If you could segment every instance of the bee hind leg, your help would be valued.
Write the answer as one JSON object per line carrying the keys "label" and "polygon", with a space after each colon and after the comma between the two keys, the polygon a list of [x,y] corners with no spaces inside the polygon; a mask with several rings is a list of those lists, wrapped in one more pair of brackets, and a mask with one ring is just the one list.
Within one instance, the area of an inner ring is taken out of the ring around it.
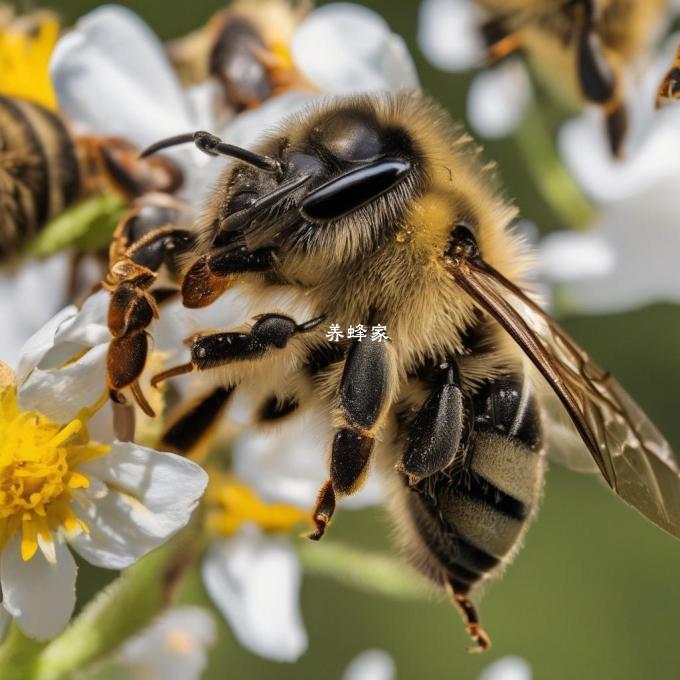
{"label": "bee hind leg", "polygon": [[411,425],[406,450],[400,462],[397,466],[397,470],[407,475],[411,484],[446,468],[453,460],[460,447],[466,420],[466,413],[458,369],[454,362],[450,360],[438,368],[438,381],[420,409]]}
{"label": "bee hind leg", "polygon": [[467,651],[473,653],[485,652],[490,648],[491,642],[489,637],[481,625],[477,609],[467,595],[457,591],[452,581],[448,575],[444,575],[444,586],[448,595],[451,599],[452,604],[459,610],[465,623],[466,631],[470,638],[475,642],[475,646],[467,648]]}

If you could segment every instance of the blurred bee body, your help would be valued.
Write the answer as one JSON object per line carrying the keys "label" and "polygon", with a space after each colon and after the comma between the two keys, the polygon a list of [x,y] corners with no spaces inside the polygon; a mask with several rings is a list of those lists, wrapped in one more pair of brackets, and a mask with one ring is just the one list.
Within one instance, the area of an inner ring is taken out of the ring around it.
{"label": "blurred bee body", "polygon": [[16,252],[19,247],[38,232],[45,222],[57,215],[80,195],[82,181],[81,160],[63,121],[58,115],[38,105],[21,100],[0,96],[0,226],[0,261]]}
{"label": "blurred bee body", "polygon": [[[405,549],[415,566],[449,594],[464,615],[470,636],[482,650],[489,644],[467,592],[509,563],[540,500],[544,467],[541,409],[529,361],[538,369],[561,402],[612,489],[655,522],[676,535],[680,534],[679,476],[674,454],[632,400],[518,287],[531,262],[509,226],[516,214],[497,191],[492,167],[481,162],[478,149],[431,101],[414,93],[329,99],[288,120],[253,152],[233,147],[204,132],[156,143],[149,152],[190,140],[207,153],[235,156],[240,160],[225,172],[198,226],[194,254],[183,273],[182,296],[185,307],[205,307],[236,285],[253,303],[254,323],[232,330],[199,332],[189,340],[190,360],[155,376],[151,385],[191,371],[215,371],[225,388],[196,412],[217,417],[235,390],[260,388],[267,402],[282,405],[293,396],[299,411],[317,403],[328,413],[335,432],[329,445],[329,479],[321,488],[313,514],[316,529],[310,538],[320,540],[333,515],[337,497],[354,493],[362,484],[375,453],[391,482],[393,514]],[[389,341],[351,338],[330,342],[322,321],[341,326],[382,324],[388,328]],[[188,418],[179,418],[168,441],[187,441]],[[211,417],[201,417],[206,431],[215,423]]]}
{"label": "blurred bee body", "polygon": [[676,54],[674,62],[672,66],[663,79],[659,87],[656,100],[656,107],[659,108],[664,104],[670,101],[680,99],[680,46],[679,44]]}
{"label": "blurred bee body", "polygon": [[137,150],[119,138],[76,137],[61,116],[35,103],[20,99],[0,96],[0,261],[4,261],[19,252],[23,245],[40,231],[45,224],[78,199],[104,191],[115,191],[127,199],[153,191],[174,192],[182,183],[182,175],[175,164],[165,159],[151,159],[143,162],[137,161]]}
{"label": "blurred bee body", "polygon": [[301,82],[301,78],[296,72],[288,49],[295,29],[307,12],[309,5],[305,3],[294,4],[285,0],[240,0],[227,9],[215,14],[204,27],[186,37],[170,42],[168,51],[184,82],[195,83],[214,78],[221,85],[226,106],[236,111],[256,107],[274,95]]}
{"label": "blurred bee body", "polygon": [[604,112],[611,149],[616,156],[621,154],[627,127],[623,85],[624,72],[651,44],[668,4],[667,0],[553,0],[549,2],[534,0],[476,0],[489,18],[481,29],[489,47],[489,57],[493,62],[515,51],[522,51],[550,88],[570,105],[583,100],[600,105]]}

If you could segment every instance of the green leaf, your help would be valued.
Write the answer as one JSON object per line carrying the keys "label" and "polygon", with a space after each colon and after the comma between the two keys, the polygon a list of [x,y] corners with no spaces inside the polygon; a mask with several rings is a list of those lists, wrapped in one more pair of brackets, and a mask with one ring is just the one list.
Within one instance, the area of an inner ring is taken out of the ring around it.
{"label": "green leaf", "polygon": [[84,200],[71,207],[48,223],[28,245],[27,250],[29,254],[41,259],[46,258],[68,247],[74,248],[80,251],[91,251],[105,248],[110,242],[114,229],[127,205],[119,196],[112,194],[106,194]]}
{"label": "green leaf", "polygon": [[386,554],[361,550],[336,542],[327,541],[318,543],[306,542],[298,546],[298,553],[306,573],[328,576],[345,585],[361,590],[395,598],[411,600],[426,599],[431,593],[425,581],[410,570],[400,561]]}

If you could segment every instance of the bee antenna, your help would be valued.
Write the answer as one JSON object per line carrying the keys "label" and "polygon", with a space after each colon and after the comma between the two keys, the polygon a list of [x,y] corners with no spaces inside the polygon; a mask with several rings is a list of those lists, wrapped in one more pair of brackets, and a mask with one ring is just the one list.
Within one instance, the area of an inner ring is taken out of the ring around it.
{"label": "bee antenna", "polygon": [[192,142],[201,151],[211,156],[217,156],[221,155],[235,158],[264,171],[278,174],[282,174],[282,164],[276,159],[249,151],[240,147],[223,142],[220,138],[206,131],[199,131],[191,133],[181,134],[158,141],[141,152],[140,158],[145,158],[164,149]]}

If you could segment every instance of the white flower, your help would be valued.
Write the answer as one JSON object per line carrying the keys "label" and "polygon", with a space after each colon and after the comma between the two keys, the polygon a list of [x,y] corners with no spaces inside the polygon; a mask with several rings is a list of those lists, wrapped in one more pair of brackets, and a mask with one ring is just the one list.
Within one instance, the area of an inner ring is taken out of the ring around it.
{"label": "white flower", "polygon": [[590,230],[583,232],[556,232],[545,238],[539,248],[543,277],[556,285],[563,306],[571,310],[591,313],[616,312],[659,301],[680,302],[680,278],[678,274],[676,258],[680,243],[676,205],[676,196],[680,182],[680,107],[672,104],[657,112],[653,109],[656,88],[672,60],[674,50],[680,35],[675,35],[644,74],[640,89],[630,98],[631,134],[624,160],[612,159],[601,129],[601,120],[588,114],[565,123],[560,135],[560,147],[564,160],[582,187],[599,205],[599,214]]}
{"label": "white flower", "polygon": [[[70,119],[94,134],[120,136],[142,147],[168,136],[203,129],[214,132],[230,143],[249,145],[285,116],[301,109],[315,97],[311,93],[291,92],[270,99],[261,107],[224,121],[214,118],[216,95],[211,82],[183,91],[160,41],[142,19],[129,9],[114,4],[98,8],[81,18],[73,31],[59,41],[52,57],[50,69],[60,106]],[[339,3],[315,10],[298,27],[290,47],[296,68],[324,94],[340,94],[418,86],[416,71],[402,39],[394,34],[379,15],[358,5]],[[226,161],[206,158],[194,148],[178,148],[166,151],[184,168],[187,181],[182,194],[195,205],[199,204],[205,190],[212,185]]]}
{"label": "white flower", "polygon": [[419,6],[418,43],[423,53],[430,62],[441,70],[458,72],[481,66],[486,56],[486,48],[479,30],[482,21],[482,17],[477,7],[469,0],[423,0]]}
{"label": "white flower", "polygon": [[[121,137],[143,148],[163,138],[178,134],[217,127],[209,86],[183,90],[160,41],[144,21],[130,9],[116,5],[105,5],[87,14],[78,21],[75,28],[60,39],[55,48],[50,63],[50,72],[60,107],[71,121],[90,134]],[[186,145],[166,152],[183,167],[186,181],[181,194],[189,200],[198,201],[205,190],[219,174],[220,162],[212,162],[196,149]]]}
{"label": "white flower", "polygon": [[[309,508],[322,484],[328,478],[328,466],[327,455],[332,435],[329,424],[323,414],[309,409],[306,413],[291,417],[291,422],[274,430],[248,430],[237,439],[233,448],[233,469],[238,478],[249,485],[263,500],[273,503],[284,503],[302,508]],[[340,500],[339,513],[344,509],[359,509],[379,504],[383,497],[380,476],[370,473],[360,492]]]}
{"label": "white flower", "polygon": [[201,128],[206,123],[201,115],[206,111],[197,111],[182,89],[160,41],[142,19],[132,11],[121,6],[105,5],[87,14],[78,21],[75,28],[59,40],[51,59],[50,70],[61,108],[70,119],[102,135],[121,136],[142,147],[164,137]]}
{"label": "white flower", "polygon": [[66,300],[70,260],[65,252],[44,261],[28,260],[16,271],[4,272],[0,274],[0,318],[6,320],[0,339],[0,359],[12,367],[16,367],[23,343],[57,312],[62,308]]}
{"label": "white flower", "polygon": [[213,540],[203,561],[201,569],[205,586],[212,600],[229,623],[236,637],[242,645],[256,654],[276,661],[295,662],[307,647],[307,635],[303,625],[299,602],[301,581],[301,567],[294,551],[287,538],[266,536],[254,525],[244,527],[234,537]]}
{"label": "white flower", "polygon": [[[487,51],[480,30],[484,18],[478,6],[470,0],[422,0],[419,12],[418,43],[425,56],[437,67],[446,71],[459,72],[484,66]],[[487,138],[500,138],[511,134],[522,121],[533,96],[529,74],[522,60],[517,57],[510,57],[500,63],[485,69],[475,76],[469,89],[467,103],[467,116],[471,127],[478,134]]]}
{"label": "white flower", "polygon": [[17,384],[9,367],[0,368],[0,582],[4,607],[27,635],[40,639],[51,639],[67,625],[75,604],[76,565],[68,545],[95,566],[122,570],[172,536],[187,523],[208,479],[201,468],[187,459],[131,444],[92,441],[87,423],[107,399],[103,380],[102,357],[105,352],[103,329],[93,321],[93,309],[86,306],[78,316],[68,307],[28,341],[20,358]]}
{"label": "white flower", "polygon": [[387,652],[377,649],[369,649],[359,654],[352,660],[343,673],[342,680],[393,680],[396,676],[396,667],[393,659]]}
{"label": "white flower", "polygon": [[216,626],[214,618],[203,608],[192,606],[182,606],[170,610],[164,613],[147,628],[126,642],[116,655],[117,665],[121,666],[133,676],[150,680],[198,680],[207,666],[207,649],[215,643],[216,635]]}
{"label": "white flower", "polygon": [[506,61],[482,72],[475,77],[470,86],[467,102],[467,116],[474,130],[481,136],[492,139],[504,137],[511,134],[521,123],[533,96],[530,78],[526,68],[519,58],[511,58]]}
{"label": "white flower", "polygon": [[375,90],[396,90],[402,88],[418,88],[418,80],[416,71],[403,39],[392,32],[384,19],[374,12],[360,5],[348,3],[335,3],[315,10],[302,23],[293,37],[291,51],[298,70],[323,92],[331,94],[346,94]]}
{"label": "white flower", "polygon": [[532,674],[530,665],[522,658],[515,656],[506,656],[499,659],[488,666],[484,670],[479,676],[479,680],[531,680]]}

